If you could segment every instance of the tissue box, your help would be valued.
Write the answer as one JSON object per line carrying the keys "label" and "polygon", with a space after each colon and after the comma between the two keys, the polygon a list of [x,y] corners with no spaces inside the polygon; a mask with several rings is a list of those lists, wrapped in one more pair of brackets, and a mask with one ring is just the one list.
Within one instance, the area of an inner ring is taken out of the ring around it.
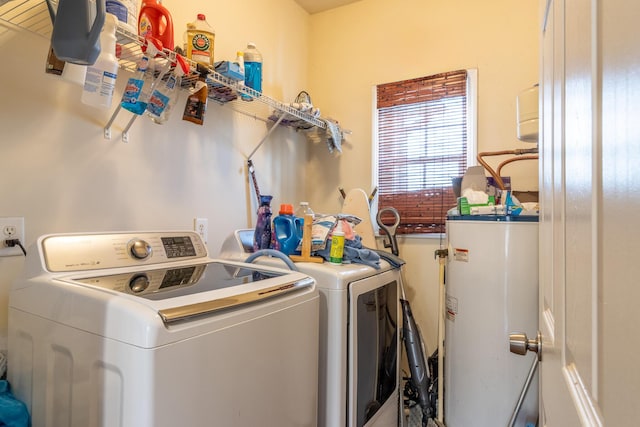
{"label": "tissue box", "polygon": [[460,215],[464,215],[479,214],[485,211],[484,209],[475,209],[476,212],[472,212],[472,208],[479,207],[487,207],[495,205],[495,196],[489,196],[487,203],[481,204],[469,204],[469,203],[466,197],[460,197],[457,199],[458,211]]}
{"label": "tissue box", "polygon": [[215,71],[224,76],[230,79],[238,81],[244,80],[244,74],[240,72],[239,64],[234,62],[226,61],[220,61],[215,63]]}

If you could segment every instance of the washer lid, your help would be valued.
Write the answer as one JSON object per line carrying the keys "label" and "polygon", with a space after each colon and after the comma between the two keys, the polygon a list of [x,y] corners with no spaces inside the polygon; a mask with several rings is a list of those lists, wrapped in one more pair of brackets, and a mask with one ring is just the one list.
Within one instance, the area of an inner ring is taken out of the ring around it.
{"label": "washer lid", "polygon": [[[165,302],[159,306],[158,313],[166,324],[192,317],[276,297],[303,288],[313,286],[313,279],[302,280],[298,277],[293,278],[289,272],[255,267],[249,264],[234,264],[213,261],[205,264],[185,265],[149,270],[128,272],[99,276],[71,279],[75,282],[154,301]],[[268,279],[280,278],[276,281]]]}

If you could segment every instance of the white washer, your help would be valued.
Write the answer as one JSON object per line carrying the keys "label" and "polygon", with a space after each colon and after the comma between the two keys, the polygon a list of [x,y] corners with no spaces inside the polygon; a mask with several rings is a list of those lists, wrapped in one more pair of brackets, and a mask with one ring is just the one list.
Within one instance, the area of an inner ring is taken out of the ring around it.
{"label": "white washer", "polygon": [[[314,278],[320,293],[320,339],[319,372],[318,426],[323,427],[398,427],[400,398],[398,357],[400,353],[398,328],[401,324],[399,301],[400,271],[381,259],[380,270],[361,264],[348,264],[338,265],[303,262],[296,263],[296,267],[303,273]],[[223,244],[219,257],[243,262],[253,251],[253,229],[235,230]],[[262,265],[283,265],[282,261],[276,258],[262,257],[255,260]]]}
{"label": "white washer", "polygon": [[8,376],[16,396],[28,405],[34,426],[174,427],[179,426],[315,426],[317,409],[318,327],[319,296],[313,279],[303,274],[281,269],[211,259],[198,235],[192,232],[145,232],[129,233],[54,235],[41,237],[29,253],[24,277],[16,282],[10,293]]}

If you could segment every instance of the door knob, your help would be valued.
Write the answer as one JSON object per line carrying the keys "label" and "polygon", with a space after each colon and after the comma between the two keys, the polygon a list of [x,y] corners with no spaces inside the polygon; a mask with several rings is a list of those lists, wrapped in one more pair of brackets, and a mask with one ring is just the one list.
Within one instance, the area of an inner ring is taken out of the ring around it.
{"label": "door knob", "polygon": [[538,356],[538,360],[541,360],[542,353],[541,348],[542,339],[541,338],[541,333],[538,331],[536,339],[528,339],[527,335],[523,333],[516,332],[509,335],[509,341],[510,351],[515,354],[521,355],[525,355],[527,351],[531,351],[536,352]]}

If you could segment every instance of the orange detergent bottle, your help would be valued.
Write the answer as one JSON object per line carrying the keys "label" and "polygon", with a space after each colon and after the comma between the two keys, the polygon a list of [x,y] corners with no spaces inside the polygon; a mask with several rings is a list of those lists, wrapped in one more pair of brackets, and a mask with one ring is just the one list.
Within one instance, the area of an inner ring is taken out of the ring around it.
{"label": "orange detergent bottle", "polygon": [[138,20],[138,34],[144,38],[151,36],[161,41],[162,45],[169,50],[173,50],[174,46],[173,25],[171,16],[168,10],[161,4],[161,0],[143,0],[140,10]]}

